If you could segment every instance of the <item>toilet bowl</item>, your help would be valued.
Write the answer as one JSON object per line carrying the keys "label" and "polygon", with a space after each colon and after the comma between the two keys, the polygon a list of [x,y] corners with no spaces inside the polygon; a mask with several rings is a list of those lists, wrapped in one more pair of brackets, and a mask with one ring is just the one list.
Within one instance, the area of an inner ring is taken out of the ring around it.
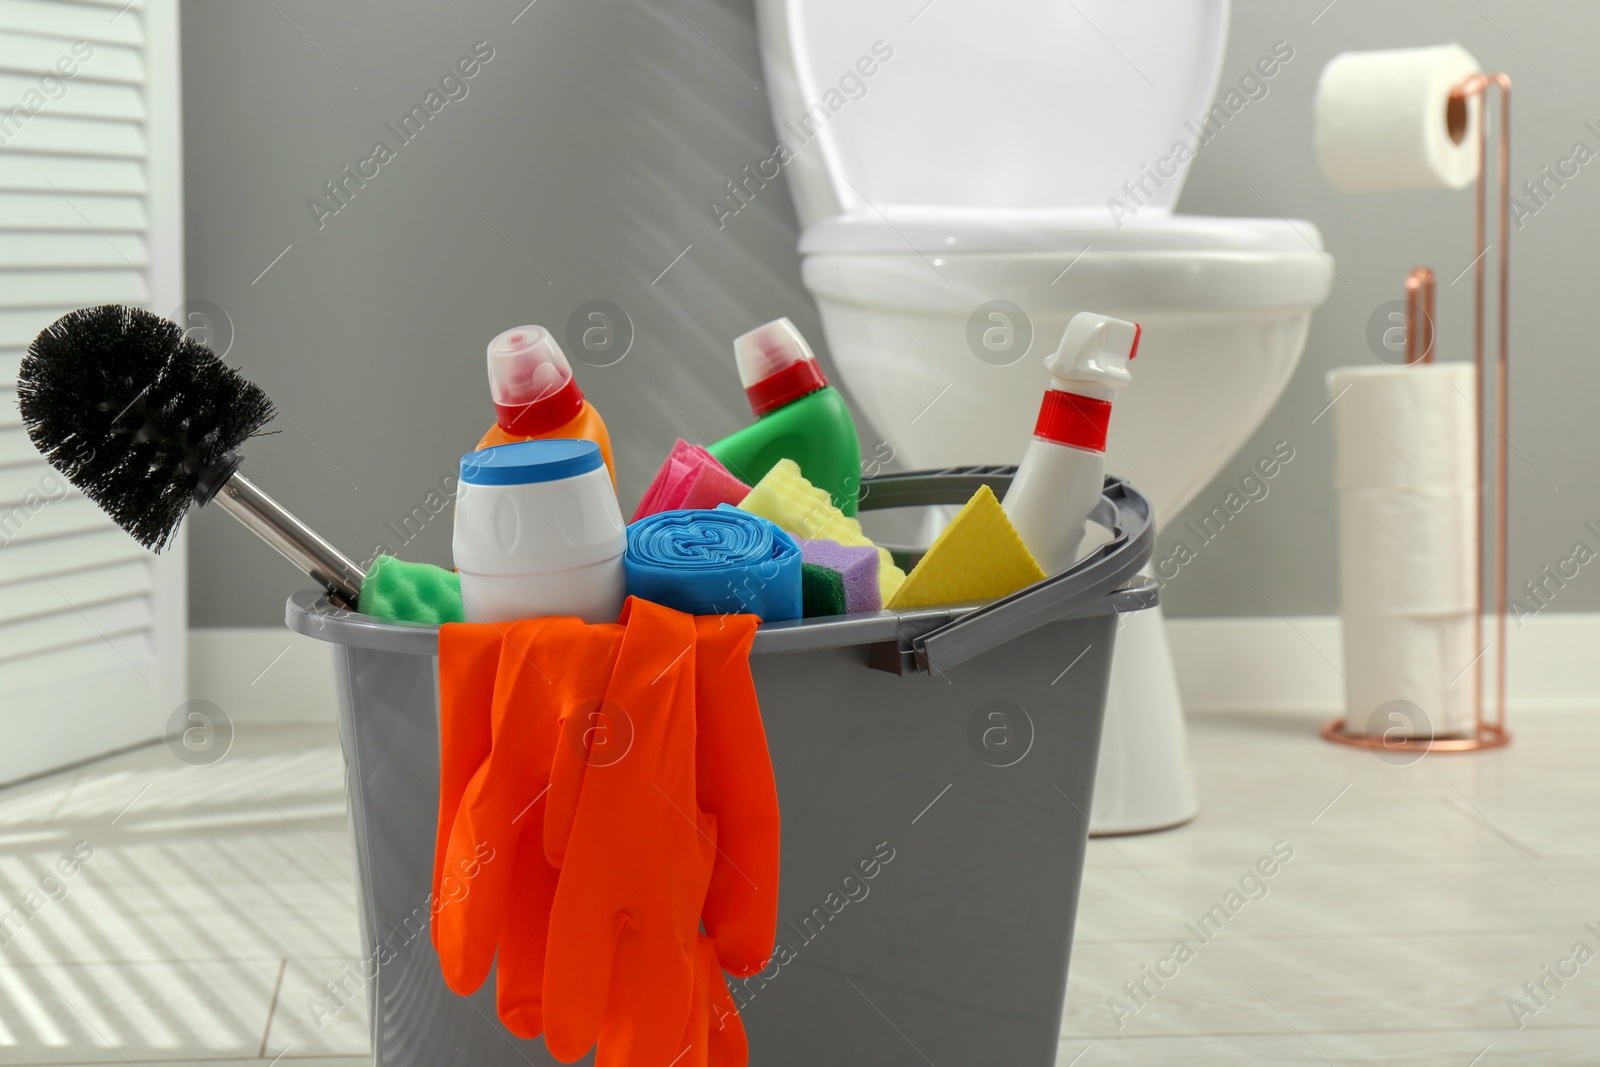
{"label": "toilet bowl", "polygon": [[[1316,227],[1277,220],[1207,219],[1167,215],[1114,228],[1103,212],[1013,215],[1018,226],[1031,226],[1032,247],[1000,249],[999,230],[979,231],[961,215],[886,211],[889,223],[877,234],[845,217],[808,227],[801,244],[803,278],[817,302],[835,366],[857,404],[905,462],[914,466],[1017,462],[1030,438],[1045,379],[1040,366],[1075,312],[1090,310],[1139,322],[1144,328],[1132,387],[1117,398],[1107,468],[1136,482],[1164,518],[1183,508],[1251,435],[1283,391],[1303,349],[1311,310],[1327,294],[1332,268],[1315,246]],[[968,327],[974,312],[1003,299],[1022,313],[995,310],[978,318],[984,329],[1010,330],[1010,346],[974,344]],[[887,247],[897,230],[929,252]]]}
{"label": "toilet bowl", "polygon": [[[1326,298],[1334,270],[1313,224],[1285,219],[1207,218],[1171,214],[1218,82],[1228,14],[1227,0],[1084,0],[1064,6],[1053,0],[943,0],[892,7],[849,0],[757,0],[772,111],[799,220],[803,279],[815,298],[835,367],[850,397],[906,468],[1017,462],[1029,440],[1046,379],[1041,365],[1074,313],[1087,310],[1139,322],[1144,329],[1132,386],[1119,397],[1111,424],[1107,469],[1134,481],[1153,501],[1158,520],[1172,517],[1217,475],[1279,398],[1303,350],[1311,311]],[[1100,833],[1135,832],[1183,823],[1197,811],[1169,654],[1157,612],[1146,612],[1116,650],[1092,822]]]}

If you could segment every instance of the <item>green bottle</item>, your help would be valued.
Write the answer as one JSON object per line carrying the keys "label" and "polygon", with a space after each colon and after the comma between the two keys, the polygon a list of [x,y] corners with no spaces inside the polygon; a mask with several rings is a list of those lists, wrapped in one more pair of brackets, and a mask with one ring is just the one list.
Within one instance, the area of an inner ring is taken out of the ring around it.
{"label": "green bottle", "polygon": [[795,461],[808,481],[829,493],[835,505],[848,517],[856,514],[860,480],[860,450],[854,422],[842,396],[829,385],[805,339],[787,318],[781,318],[735,339],[734,350],[739,375],[758,421],[710,446],[709,452],[739,479],[753,486],[784,457]]}

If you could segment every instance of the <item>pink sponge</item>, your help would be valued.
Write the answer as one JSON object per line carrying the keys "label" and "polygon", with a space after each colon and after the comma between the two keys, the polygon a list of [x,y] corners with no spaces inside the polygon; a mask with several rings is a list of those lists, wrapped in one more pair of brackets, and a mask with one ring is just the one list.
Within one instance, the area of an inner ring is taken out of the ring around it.
{"label": "pink sponge", "polygon": [[731,474],[704,448],[678,439],[638,506],[631,521],[664,511],[682,509],[713,509],[720,503],[736,505],[750,492],[750,488]]}
{"label": "pink sponge", "polygon": [[707,454],[707,462],[698,467],[691,476],[686,492],[677,507],[687,509],[714,509],[723,502],[736,506],[752,489],[730,473]]}
{"label": "pink sponge", "polygon": [[878,578],[880,559],[879,550],[871,545],[845,546],[833,540],[796,538],[800,544],[803,563],[824,567],[838,573],[843,583],[847,612],[852,613],[882,610],[882,602]]}

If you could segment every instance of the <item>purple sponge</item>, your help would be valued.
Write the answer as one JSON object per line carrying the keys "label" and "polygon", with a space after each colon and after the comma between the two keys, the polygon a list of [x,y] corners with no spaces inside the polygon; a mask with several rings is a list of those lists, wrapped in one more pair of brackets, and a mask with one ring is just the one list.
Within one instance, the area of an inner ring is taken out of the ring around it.
{"label": "purple sponge", "polygon": [[880,556],[877,548],[871,545],[845,546],[833,540],[796,538],[801,548],[803,563],[824,567],[838,573],[842,580],[848,613],[879,611],[883,608],[878,579]]}

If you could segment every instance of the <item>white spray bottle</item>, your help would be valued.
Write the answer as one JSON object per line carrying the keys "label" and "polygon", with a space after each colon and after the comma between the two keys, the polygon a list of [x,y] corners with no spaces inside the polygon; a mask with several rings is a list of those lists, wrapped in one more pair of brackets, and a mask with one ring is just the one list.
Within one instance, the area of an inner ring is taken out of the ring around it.
{"label": "white spray bottle", "polygon": [[1020,536],[1046,574],[1057,574],[1077,562],[1087,519],[1102,495],[1107,431],[1114,397],[1131,379],[1127,365],[1136,355],[1141,329],[1137,324],[1085,311],[1072,318],[1056,351],[1044,361],[1053,381],[1045,394],[1031,442],[1003,502],[1003,508]]}

